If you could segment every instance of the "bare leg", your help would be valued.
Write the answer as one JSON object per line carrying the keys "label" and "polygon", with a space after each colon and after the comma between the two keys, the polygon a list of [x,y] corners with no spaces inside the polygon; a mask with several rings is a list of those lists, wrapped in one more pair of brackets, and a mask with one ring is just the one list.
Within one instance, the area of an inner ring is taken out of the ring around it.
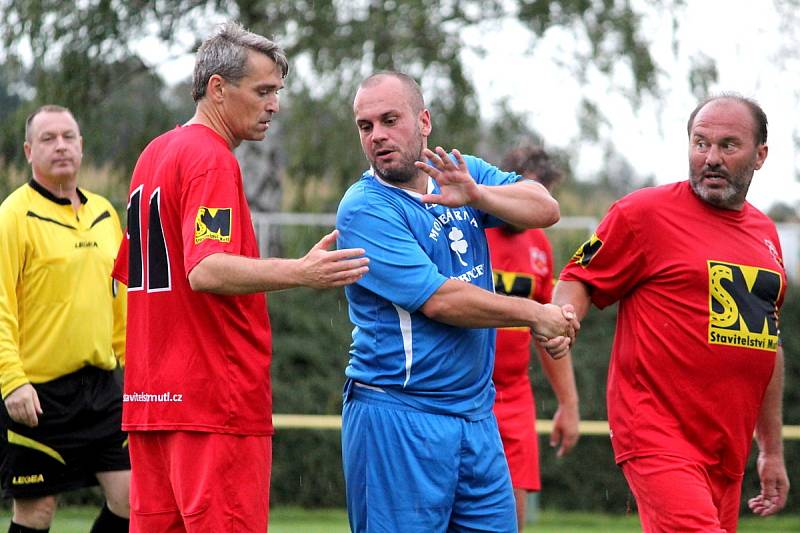
{"label": "bare leg", "polygon": [[97,472],[96,476],[101,486],[105,496],[109,510],[116,515],[128,519],[130,516],[129,493],[130,485],[130,470],[119,471]]}
{"label": "bare leg", "polygon": [[50,526],[54,517],[57,505],[57,500],[56,496],[47,496],[36,498],[21,498],[13,500],[13,514],[12,519],[14,523],[30,528],[37,529],[48,529]]}

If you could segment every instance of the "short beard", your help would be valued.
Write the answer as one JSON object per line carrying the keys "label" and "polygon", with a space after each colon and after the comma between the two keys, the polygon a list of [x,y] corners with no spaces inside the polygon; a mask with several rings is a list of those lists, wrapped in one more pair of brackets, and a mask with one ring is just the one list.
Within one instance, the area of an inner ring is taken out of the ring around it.
{"label": "short beard", "polygon": [[[693,177],[689,180],[692,189],[697,196],[707,203],[715,207],[725,209],[734,209],[739,202],[739,197],[743,203],[749,189],[749,182],[745,183],[742,178],[746,172],[735,176],[729,176],[727,181],[728,185],[725,189],[721,191],[717,189],[713,190],[701,185],[703,179],[701,170],[701,174],[698,178]],[[755,169],[750,169],[751,173]]]}
{"label": "short beard", "polygon": [[414,164],[404,164],[400,167],[386,170],[382,170],[373,162],[372,166],[376,175],[385,181],[392,183],[406,184],[410,182],[417,176],[418,170]]}
{"label": "short beard", "polygon": [[403,160],[399,167],[387,169],[380,169],[375,161],[371,161],[372,167],[375,173],[379,177],[385,181],[397,184],[406,184],[414,180],[420,172],[415,165],[416,161],[421,161],[422,156],[423,139],[420,130],[416,130],[412,145],[418,147],[418,152],[414,158],[409,154],[403,153]]}
{"label": "short beard", "polygon": [[710,205],[720,208],[728,208],[731,201],[735,196],[737,192],[733,185],[729,182],[728,187],[723,191],[716,190],[712,192],[707,188],[702,187],[696,180],[690,180],[690,183],[693,190],[698,197]]}

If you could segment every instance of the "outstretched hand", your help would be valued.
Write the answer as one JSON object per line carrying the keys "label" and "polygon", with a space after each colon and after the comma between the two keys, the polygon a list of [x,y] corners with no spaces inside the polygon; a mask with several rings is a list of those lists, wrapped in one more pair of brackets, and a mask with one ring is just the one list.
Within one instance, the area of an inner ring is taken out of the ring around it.
{"label": "outstretched hand", "polygon": [[455,149],[452,151],[455,161],[447,155],[443,148],[437,146],[434,152],[426,148],[422,153],[431,163],[416,161],[415,166],[433,178],[439,186],[440,194],[426,194],[421,197],[422,202],[441,205],[449,207],[460,207],[474,202],[480,198],[481,192],[468,170],[465,162],[459,151]]}
{"label": "outstretched hand", "polygon": [[37,393],[34,387],[30,384],[26,383],[11,392],[5,399],[5,406],[11,419],[18,423],[31,427],[36,427],[38,424],[38,416],[43,413]]}
{"label": "outstretched hand", "polygon": [[365,250],[361,248],[355,248],[336,250],[328,250],[335,244],[338,233],[337,229],[324,236],[317,244],[316,243],[300,261],[304,278],[302,285],[317,288],[329,288],[347,285],[359,280],[368,272],[369,259],[364,256]]}

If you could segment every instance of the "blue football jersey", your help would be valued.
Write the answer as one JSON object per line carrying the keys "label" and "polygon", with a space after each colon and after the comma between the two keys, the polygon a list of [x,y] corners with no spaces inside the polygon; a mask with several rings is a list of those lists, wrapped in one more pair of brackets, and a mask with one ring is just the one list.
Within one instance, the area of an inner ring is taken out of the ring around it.
{"label": "blue football jersey", "polygon": [[[487,242],[483,229],[503,224],[501,220],[468,206],[455,208],[423,203],[419,194],[393,186],[377,177],[369,170],[346,192],[337,211],[338,248],[365,248],[371,269],[361,280],[345,288],[351,321],[354,326],[347,377],[358,382],[380,388],[410,406],[425,411],[477,419],[490,415],[494,399],[494,390],[491,380],[494,361],[494,328],[459,328],[429,319],[418,310],[448,278],[463,280],[493,293],[493,282]],[[516,182],[521,176],[504,172],[476,157],[464,156],[469,172],[478,185],[500,186]],[[439,188],[433,179],[429,179],[428,192],[439,193]]]}

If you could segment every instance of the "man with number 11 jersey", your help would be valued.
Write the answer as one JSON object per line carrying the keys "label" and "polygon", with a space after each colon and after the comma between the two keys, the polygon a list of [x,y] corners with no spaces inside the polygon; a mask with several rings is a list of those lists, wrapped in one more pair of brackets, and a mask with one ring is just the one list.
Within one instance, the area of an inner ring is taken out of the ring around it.
{"label": "man with number 11 jersey", "polygon": [[272,427],[270,374],[271,336],[264,292],[300,286],[322,288],[339,286],[359,279],[367,270],[363,250],[326,250],[335,242],[336,232],[328,234],[301,259],[260,258],[238,163],[232,150],[244,140],[263,140],[278,106],[278,95],[289,65],[278,45],[231,22],[205,41],[197,52],[192,93],[197,109],[189,122],[157,137],[143,150],[132,176],[128,207],[128,230],[116,262],[114,276],[129,286],[128,354],[123,401],[123,427],[129,431],[131,463],[131,531],[167,533],[189,531],[263,532],[267,530]]}
{"label": "man with number 11 jersey", "polygon": [[129,307],[132,319],[128,326],[130,348],[134,354],[126,370],[123,426],[129,430],[182,430],[271,435],[271,393],[268,373],[271,355],[270,330],[264,293],[229,296],[193,291],[186,276],[203,258],[218,252],[254,257],[259,255],[237,160],[221,136],[202,124],[181,125],[152,141],[140,158],[133,175],[128,210],[128,228],[115,273],[129,284]]}

